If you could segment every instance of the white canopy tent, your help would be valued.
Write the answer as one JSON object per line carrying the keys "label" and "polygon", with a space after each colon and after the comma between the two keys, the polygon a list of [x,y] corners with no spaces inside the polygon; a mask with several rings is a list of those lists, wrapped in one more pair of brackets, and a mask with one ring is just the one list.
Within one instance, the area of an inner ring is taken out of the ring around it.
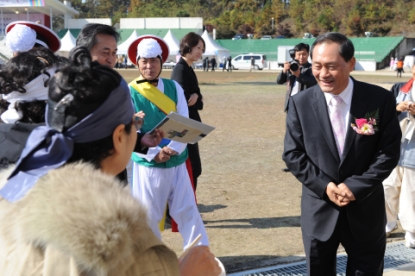
{"label": "white canopy tent", "polygon": [[405,55],[404,62],[404,67],[407,67],[412,68],[413,64],[414,66],[415,61],[415,57],[412,55],[407,55],[406,57]]}
{"label": "white canopy tent", "polygon": [[76,40],[70,31],[71,30],[68,30],[64,37],[61,40],[61,47],[59,50],[59,52],[70,52],[76,45]]}
{"label": "white canopy tent", "polygon": [[227,49],[221,46],[208,34],[206,29],[202,35],[203,40],[204,39],[206,46],[205,52],[202,56],[215,56],[216,58],[217,64],[219,64],[224,61],[223,60],[224,55],[226,57],[230,56],[230,51]]}
{"label": "white canopy tent", "polygon": [[134,30],[127,40],[126,40],[122,43],[117,46],[118,49],[117,52],[118,55],[127,55],[128,53],[128,49],[130,45],[135,39],[139,37],[139,36],[136,30]]}
{"label": "white canopy tent", "polygon": [[169,48],[169,56],[167,60],[167,62],[177,62],[176,57],[180,55],[179,52],[180,46],[179,41],[175,38],[170,29],[169,30],[163,39],[167,44]]}

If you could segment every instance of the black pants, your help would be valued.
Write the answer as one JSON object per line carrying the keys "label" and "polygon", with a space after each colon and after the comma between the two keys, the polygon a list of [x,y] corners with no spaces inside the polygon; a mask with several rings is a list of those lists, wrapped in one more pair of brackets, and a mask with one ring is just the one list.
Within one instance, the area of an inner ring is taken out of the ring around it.
{"label": "black pants", "polygon": [[188,147],[187,145],[190,160],[191,164],[193,177],[194,181],[195,189],[196,191],[197,183],[197,178],[201,175],[202,171],[200,156],[199,151],[198,143],[194,143],[196,144],[188,144]]}
{"label": "black pants", "polygon": [[346,275],[355,276],[379,276],[383,274],[384,262],[384,257],[386,246],[386,234],[379,237],[373,237],[371,241],[357,242],[352,236],[347,218],[346,210],[344,208],[340,213],[336,227],[332,236],[328,241],[322,242],[316,239],[309,237],[303,230],[303,241],[306,254],[308,275],[311,276],[336,276],[336,254],[340,242],[344,247],[348,256]]}

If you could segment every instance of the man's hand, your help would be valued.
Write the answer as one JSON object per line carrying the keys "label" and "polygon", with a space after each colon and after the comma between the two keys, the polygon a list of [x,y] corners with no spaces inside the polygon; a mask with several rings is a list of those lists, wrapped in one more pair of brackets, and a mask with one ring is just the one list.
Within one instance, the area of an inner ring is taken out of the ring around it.
{"label": "man's hand", "polygon": [[[415,115],[415,106],[412,102],[408,100],[408,101],[401,102],[396,106],[396,110],[400,112],[405,112],[407,111],[413,115],[414,113]],[[411,112],[412,110],[412,114]]]}
{"label": "man's hand", "polygon": [[338,188],[345,193],[345,196],[340,198],[339,196],[339,199],[340,201],[349,203],[351,201],[355,201],[356,199],[354,195],[351,191],[347,186],[347,185],[343,183],[339,183],[341,184],[337,185]]}
{"label": "man's hand", "polygon": [[165,152],[164,153],[169,155],[170,156],[177,155],[178,153],[172,149],[166,146],[161,149]]}
{"label": "man's hand", "polygon": [[341,207],[346,206],[349,202],[350,201],[345,201],[342,199],[346,198],[346,192],[345,192],[338,187],[335,183],[331,182],[327,185],[326,189],[326,193],[331,201],[337,205]]}
{"label": "man's hand", "polygon": [[154,133],[150,135],[149,132],[145,133],[143,137],[141,139],[141,145],[147,147],[154,147],[158,145],[163,137],[164,137],[164,134],[162,130],[156,129]]}
{"label": "man's hand", "polygon": [[408,110],[409,114],[414,115],[415,115],[415,103],[411,102],[409,103],[408,104]]}
{"label": "man's hand", "polygon": [[172,149],[166,146],[162,148],[158,154],[154,157],[154,161],[158,163],[160,163],[168,161],[170,158],[170,156],[177,155],[178,153]]}
{"label": "man's hand", "polygon": [[287,73],[288,70],[290,70],[290,63],[289,62],[285,62],[284,65],[283,69],[283,73]]}
{"label": "man's hand", "polygon": [[196,103],[198,98],[198,94],[196,93],[192,93],[194,94],[191,94],[189,99],[188,102],[188,106],[192,106]]}
{"label": "man's hand", "polygon": [[170,155],[166,153],[164,153],[166,152],[162,149],[154,158],[153,160],[158,163],[162,163],[168,161],[170,159]]}
{"label": "man's hand", "polygon": [[221,273],[221,269],[218,264],[216,260],[214,255],[210,252],[208,246],[197,246],[190,249],[187,255],[183,259],[179,259],[180,273],[181,276],[216,276]]}

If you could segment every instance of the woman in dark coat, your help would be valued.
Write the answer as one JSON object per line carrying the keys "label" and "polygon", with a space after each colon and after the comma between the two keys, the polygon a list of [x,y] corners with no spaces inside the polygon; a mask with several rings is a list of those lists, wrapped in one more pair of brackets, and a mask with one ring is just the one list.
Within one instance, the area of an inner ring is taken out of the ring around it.
{"label": "woman in dark coat", "polygon": [[[203,97],[200,91],[197,78],[191,66],[193,63],[201,59],[205,49],[205,43],[202,37],[194,32],[190,32],[180,41],[180,50],[181,58],[172,71],[171,79],[176,81],[180,84],[184,91],[185,96],[188,103],[189,114],[189,118],[202,122],[198,111],[203,109]],[[188,144],[188,150],[191,163],[193,176],[194,180],[195,190],[197,185],[197,179],[201,174],[202,170],[200,157],[198,143],[193,144]]]}

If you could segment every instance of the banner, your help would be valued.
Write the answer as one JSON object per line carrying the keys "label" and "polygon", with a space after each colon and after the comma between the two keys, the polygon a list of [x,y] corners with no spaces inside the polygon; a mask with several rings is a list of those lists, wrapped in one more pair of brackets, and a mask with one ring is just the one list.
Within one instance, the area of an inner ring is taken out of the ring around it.
{"label": "banner", "polygon": [[45,0],[0,0],[0,7],[25,7],[38,6],[36,7],[43,6],[41,7],[45,6]]}

